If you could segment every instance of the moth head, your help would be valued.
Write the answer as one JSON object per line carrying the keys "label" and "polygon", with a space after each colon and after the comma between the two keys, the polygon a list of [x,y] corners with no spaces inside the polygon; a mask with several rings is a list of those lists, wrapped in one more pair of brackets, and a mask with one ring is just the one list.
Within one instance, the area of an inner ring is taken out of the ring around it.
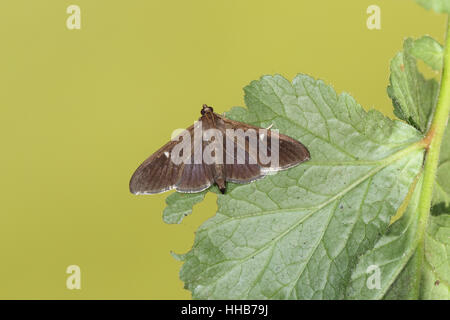
{"label": "moth head", "polygon": [[205,104],[204,103],[201,111],[201,114],[202,116],[206,114],[207,113],[213,112],[213,108]]}

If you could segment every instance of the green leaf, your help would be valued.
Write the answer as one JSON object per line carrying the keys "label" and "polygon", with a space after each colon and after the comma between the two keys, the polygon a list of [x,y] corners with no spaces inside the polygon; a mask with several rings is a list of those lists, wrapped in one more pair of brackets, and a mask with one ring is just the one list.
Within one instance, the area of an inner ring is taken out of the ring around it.
{"label": "green leaf", "polygon": [[181,223],[184,218],[188,215],[192,213],[192,209],[195,204],[199,203],[203,200],[205,196],[208,191],[219,193],[219,190],[215,185],[207,190],[197,193],[181,193],[177,192],[173,193],[166,198],[166,203],[167,205],[163,212],[163,221],[168,224],[177,224]]}
{"label": "green leaf", "polygon": [[205,196],[207,191],[192,194],[175,192],[166,198],[166,202],[167,206],[163,212],[163,219],[165,223],[172,224],[178,224],[182,221],[185,216],[189,215],[192,211],[192,207],[203,200]]}
{"label": "green leaf", "polygon": [[429,36],[425,36],[413,41],[410,50],[410,54],[414,57],[422,60],[433,69],[437,71],[441,70],[443,67],[443,53],[444,51],[442,46],[435,40]]}
{"label": "green leaf", "polygon": [[433,204],[443,202],[447,205],[450,205],[450,128],[448,125],[445,130],[444,135],[442,141],[439,162],[433,196]]}
{"label": "green leaf", "polygon": [[416,249],[406,265],[398,276],[395,281],[386,293],[384,297],[385,300],[415,300],[419,298],[420,282],[420,273],[423,257]]}
{"label": "green leaf", "polygon": [[[419,180],[411,197],[407,210],[401,218],[391,225],[387,233],[379,239],[373,248],[361,256],[355,269],[351,277],[351,281],[347,291],[347,297],[355,299],[417,299],[419,294],[420,265],[421,259],[420,254],[416,254],[416,250],[419,243],[417,236],[417,229],[419,221],[419,216],[417,213],[419,203],[422,184],[422,179]],[[377,275],[374,270],[379,270]]]}
{"label": "green leaf", "polygon": [[[417,229],[419,222],[418,207],[422,184],[420,179],[410,200],[408,208],[401,218],[392,225],[384,236],[380,238],[373,248],[364,254],[360,259],[351,279],[350,285],[347,290],[348,298],[363,299],[450,299],[450,215],[444,214],[437,216],[431,216],[423,244]],[[379,267],[380,285],[377,289],[373,284],[374,273],[370,272],[369,266]],[[424,249],[424,256],[421,250],[422,245]]]}
{"label": "green leaf", "polygon": [[450,215],[447,213],[443,213],[438,216],[431,216],[425,239],[425,261],[422,273],[421,299],[441,299],[450,300]]}
{"label": "green leaf", "polygon": [[417,0],[415,1],[427,10],[431,9],[439,13],[445,13],[450,14],[450,1],[448,0]]}
{"label": "green leaf", "polygon": [[385,232],[391,217],[400,206],[422,165],[423,149],[419,141],[423,136],[412,127],[400,121],[393,121],[374,111],[366,112],[347,94],[337,95],[331,87],[306,75],[298,75],[291,83],[279,75],[262,77],[245,88],[245,99],[248,109],[239,108],[226,115],[237,120],[245,120],[264,127],[272,124],[283,133],[301,141],[309,148],[312,160],[296,167],[248,184],[230,185],[226,195],[218,195],[218,212],[197,230],[193,249],[183,256],[185,262],[179,275],[194,298],[227,299],[233,298],[254,299],[266,298],[281,299],[323,298],[328,299],[343,298],[357,257],[373,246],[378,237]]}
{"label": "green leaf", "polygon": [[405,40],[404,45],[404,50],[395,56],[390,65],[391,74],[390,79],[390,84],[387,89],[388,95],[392,100],[394,108],[394,114],[398,117],[414,126],[422,132],[426,131],[427,125],[434,105],[437,98],[438,90],[438,83],[433,79],[426,80],[418,70],[416,64],[416,59],[410,53],[413,47],[414,41],[410,38]]}

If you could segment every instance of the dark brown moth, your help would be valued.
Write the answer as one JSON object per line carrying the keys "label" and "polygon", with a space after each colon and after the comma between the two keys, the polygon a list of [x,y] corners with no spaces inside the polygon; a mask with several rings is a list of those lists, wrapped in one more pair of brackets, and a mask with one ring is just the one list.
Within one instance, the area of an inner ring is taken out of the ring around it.
{"label": "dark brown moth", "polygon": [[[169,142],[152,155],[140,165],[134,173],[130,181],[130,191],[134,194],[155,194],[175,189],[179,192],[192,193],[203,191],[215,183],[223,194],[226,189],[226,182],[245,183],[253,181],[273,172],[288,169],[310,159],[309,151],[303,144],[285,135],[280,134],[273,130],[265,129],[228,119],[213,112],[213,108],[203,104],[200,118],[194,125],[185,130],[183,137],[179,137]],[[197,128],[202,128],[203,132],[212,132],[217,134],[206,140],[202,133],[200,140],[196,137]],[[186,145],[186,149],[179,151],[179,142],[188,142],[189,138],[195,142]],[[202,155],[212,150],[211,154],[212,160],[207,158],[197,157],[198,149]],[[267,157],[271,157],[277,154],[276,161],[267,162]],[[180,163],[173,160],[177,157],[184,160]],[[241,136],[233,136],[233,132],[239,132]],[[256,131],[256,139],[252,136]],[[258,148],[253,147],[257,143]]]}

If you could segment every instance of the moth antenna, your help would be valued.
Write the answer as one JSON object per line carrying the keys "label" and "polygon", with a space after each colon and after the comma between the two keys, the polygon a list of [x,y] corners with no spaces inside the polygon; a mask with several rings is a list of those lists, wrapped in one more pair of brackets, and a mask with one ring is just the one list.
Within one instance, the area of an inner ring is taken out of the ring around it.
{"label": "moth antenna", "polygon": [[266,128],[266,130],[270,130],[273,126],[273,122],[269,127]]}

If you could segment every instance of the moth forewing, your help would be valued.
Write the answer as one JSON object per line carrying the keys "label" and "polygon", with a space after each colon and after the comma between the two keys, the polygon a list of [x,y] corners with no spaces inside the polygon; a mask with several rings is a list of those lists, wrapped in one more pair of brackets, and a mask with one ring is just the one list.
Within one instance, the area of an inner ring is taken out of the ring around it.
{"label": "moth forewing", "polygon": [[203,122],[200,120],[194,123],[194,137],[193,139],[194,141],[193,145],[194,149],[194,163],[197,164],[202,164],[203,162],[203,151],[202,153],[203,145],[203,141],[202,137],[203,133]]}
{"label": "moth forewing", "polygon": [[259,162],[263,167],[263,171],[275,172],[280,169],[279,162],[279,139],[278,130],[271,130],[269,135],[268,129],[259,129],[258,152],[258,156]]}
{"label": "moth forewing", "polygon": [[226,141],[227,139],[226,147],[230,148],[230,152],[226,152],[229,156],[227,163],[246,164],[258,164],[258,143],[256,130],[249,128],[237,127],[235,128],[226,128]]}
{"label": "moth forewing", "polygon": [[191,163],[193,156],[191,151],[192,147],[191,143],[192,143],[191,133],[186,129],[177,136],[172,139],[172,141],[176,142],[171,151],[164,151],[170,154],[170,160],[176,165]]}

